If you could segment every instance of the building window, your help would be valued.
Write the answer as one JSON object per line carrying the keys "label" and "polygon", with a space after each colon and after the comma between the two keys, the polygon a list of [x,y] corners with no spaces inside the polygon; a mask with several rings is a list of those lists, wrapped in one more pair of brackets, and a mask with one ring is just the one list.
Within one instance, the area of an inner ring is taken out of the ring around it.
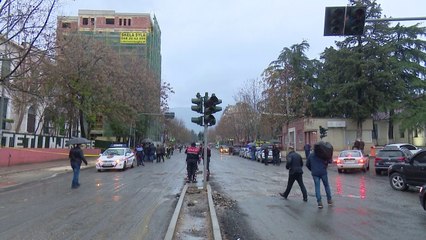
{"label": "building window", "polygon": [[122,26],[122,19],[119,19],[119,26]]}
{"label": "building window", "polygon": [[124,21],[124,26],[126,26],[127,19],[122,20]]}
{"label": "building window", "polygon": [[128,19],[128,24],[130,27],[131,23],[131,19]]}
{"label": "building window", "polygon": [[91,25],[95,25],[95,18],[91,18]]}
{"label": "building window", "polygon": [[62,28],[71,28],[71,24],[68,22],[63,22],[62,24]]}
{"label": "building window", "polygon": [[106,18],[106,24],[110,25],[114,25],[114,19],[112,18]]}
{"label": "building window", "polygon": [[33,106],[31,106],[28,111],[27,122],[27,132],[30,133],[34,133],[35,131],[36,116],[35,107]]}
{"label": "building window", "polygon": [[88,25],[88,20],[90,19],[86,18],[83,18],[83,25]]}
{"label": "building window", "polygon": [[[3,119],[6,119],[6,116],[8,104],[9,99],[7,98],[5,98],[3,102]],[[0,127],[3,129],[5,129],[6,123],[6,121],[3,121],[3,126]],[[1,98],[0,96],[0,100],[1,102]]]}

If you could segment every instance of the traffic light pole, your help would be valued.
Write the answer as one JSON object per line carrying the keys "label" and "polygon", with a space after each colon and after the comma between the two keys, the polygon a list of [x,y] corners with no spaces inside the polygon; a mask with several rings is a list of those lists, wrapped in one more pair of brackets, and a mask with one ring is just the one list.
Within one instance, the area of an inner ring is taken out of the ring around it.
{"label": "traffic light pole", "polygon": [[208,127],[206,123],[204,126],[204,147],[203,152],[204,150],[203,167],[203,189],[207,189],[207,173],[208,155],[207,145],[208,141],[207,130]]}

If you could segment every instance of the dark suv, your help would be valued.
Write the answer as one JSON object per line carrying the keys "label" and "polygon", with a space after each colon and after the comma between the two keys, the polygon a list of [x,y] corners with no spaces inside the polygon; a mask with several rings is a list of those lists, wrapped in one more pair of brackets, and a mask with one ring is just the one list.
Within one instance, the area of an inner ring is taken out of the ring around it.
{"label": "dark suv", "polygon": [[408,162],[396,163],[390,166],[388,170],[388,174],[391,187],[396,190],[400,190],[402,191],[406,190],[410,186],[421,186],[426,184],[426,150],[422,150],[410,158]]}
{"label": "dark suv", "polygon": [[409,150],[405,148],[391,147],[386,147],[378,152],[376,155],[374,164],[375,168],[375,171],[377,175],[381,175],[382,172],[387,172],[390,165],[391,165],[395,163],[403,163],[413,156],[413,155]]}

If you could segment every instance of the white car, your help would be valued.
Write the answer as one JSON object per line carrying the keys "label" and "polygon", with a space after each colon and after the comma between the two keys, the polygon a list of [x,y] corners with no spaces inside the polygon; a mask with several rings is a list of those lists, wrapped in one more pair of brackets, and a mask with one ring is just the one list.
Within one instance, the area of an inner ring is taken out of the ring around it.
{"label": "white car", "polygon": [[99,173],[103,170],[108,170],[115,169],[124,171],[127,168],[133,168],[136,160],[135,155],[131,149],[126,147],[118,147],[114,146],[107,149],[101,154],[97,160],[96,164],[96,168]]}
{"label": "white car", "polygon": [[345,150],[341,152],[340,152],[337,158],[336,165],[337,165],[338,173],[341,173],[346,170],[353,169],[357,169],[361,170],[365,173],[369,168],[369,157],[364,155],[361,150]]}

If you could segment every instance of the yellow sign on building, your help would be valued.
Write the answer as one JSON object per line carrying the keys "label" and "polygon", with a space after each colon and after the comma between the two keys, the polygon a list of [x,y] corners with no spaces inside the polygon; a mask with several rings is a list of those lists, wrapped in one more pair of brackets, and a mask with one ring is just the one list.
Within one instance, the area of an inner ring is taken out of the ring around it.
{"label": "yellow sign on building", "polygon": [[147,34],[146,32],[121,32],[120,35],[120,43],[127,44],[125,43],[136,44],[146,44]]}

